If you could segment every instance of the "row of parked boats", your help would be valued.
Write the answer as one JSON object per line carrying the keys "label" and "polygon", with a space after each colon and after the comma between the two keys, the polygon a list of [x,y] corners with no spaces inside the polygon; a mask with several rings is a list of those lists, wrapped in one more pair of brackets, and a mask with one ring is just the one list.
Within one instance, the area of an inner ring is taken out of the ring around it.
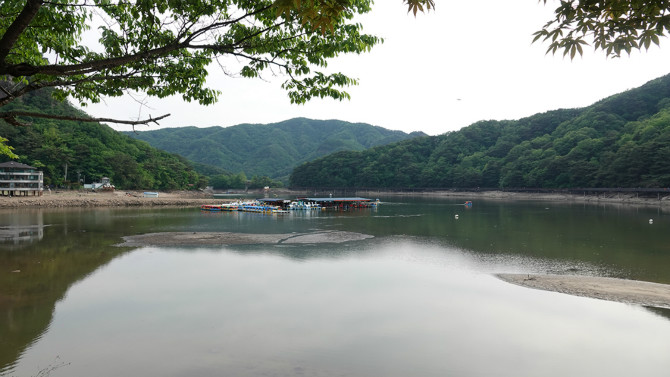
{"label": "row of parked boats", "polygon": [[212,205],[212,204],[201,205],[201,210],[214,212],[227,211],[235,211],[265,213],[287,213],[290,211],[307,211],[331,209],[341,209],[366,208],[375,207],[380,204],[379,200],[374,201],[364,198],[305,198],[303,199],[290,200],[282,199],[260,199],[249,201],[242,201]]}
{"label": "row of parked boats", "polygon": [[227,203],[215,205],[202,205],[200,210],[207,211],[215,212],[224,211],[239,211],[246,212],[269,213],[287,213],[289,210],[284,210],[277,206],[264,204],[256,201],[251,201],[247,202],[239,202]]}

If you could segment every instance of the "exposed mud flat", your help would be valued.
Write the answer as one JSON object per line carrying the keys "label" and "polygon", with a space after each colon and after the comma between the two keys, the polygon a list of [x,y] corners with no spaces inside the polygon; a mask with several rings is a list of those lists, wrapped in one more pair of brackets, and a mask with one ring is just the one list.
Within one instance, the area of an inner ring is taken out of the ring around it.
{"label": "exposed mud flat", "polygon": [[497,277],[506,282],[530,288],[558,292],[572,295],[646,306],[665,308],[670,308],[670,285],[648,282],[613,278],[569,275],[502,274],[498,274]]}
{"label": "exposed mud flat", "polygon": [[322,232],[275,234],[254,234],[223,232],[168,232],[143,234],[123,237],[124,242],[115,246],[125,247],[158,246],[188,246],[211,245],[280,244],[297,244],[340,243],[368,239],[374,236],[354,232],[334,231],[320,231]]}

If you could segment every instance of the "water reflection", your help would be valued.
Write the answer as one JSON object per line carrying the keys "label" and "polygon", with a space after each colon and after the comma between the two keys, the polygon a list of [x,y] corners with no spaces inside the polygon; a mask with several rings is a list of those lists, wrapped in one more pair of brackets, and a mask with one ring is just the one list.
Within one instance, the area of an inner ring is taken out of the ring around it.
{"label": "water reflection", "polygon": [[[450,201],[407,200],[383,205],[377,211],[281,216],[249,214],[203,214],[194,208],[73,210],[1,213],[0,227],[40,226],[41,235],[23,243],[20,250],[0,249],[0,374],[34,376],[57,357],[72,364],[53,372],[52,376],[125,375],[255,376],[260,375],[380,375],[391,376],[498,375],[502,376],[595,374],[660,376],[668,374],[670,337],[669,312],[521,288],[499,281],[490,275],[499,272],[548,272],[630,277],[659,282],[667,281],[670,250],[667,213],[656,209],[591,206],[476,202],[471,210]],[[374,235],[372,239],[333,245],[295,245],[121,249],[114,247],[126,235],[154,232],[193,231],[260,233],[298,233],[325,230],[351,231]]]}
{"label": "water reflection", "polygon": [[[110,261],[125,250],[111,247],[109,238],[93,232],[86,232],[86,225],[90,227],[94,222],[78,216],[81,212],[59,212],[39,210],[1,211],[0,220],[0,228],[8,230],[6,238],[0,244],[0,373],[9,373],[25,351],[48,331],[56,303],[63,299],[71,286]],[[24,235],[26,228],[29,235]]]}
{"label": "water reflection", "polygon": [[[480,270],[481,266],[459,250],[399,240],[334,247],[333,253],[306,260],[289,259],[276,255],[273,250],[196,248],[185,251],[177,248],[143,248],[113,261],[110,265],[69,290],[68,298],[58,303],[49,333],[32,347],[16,371],[17,375],[30,374],[28,366],[52,359],[54,350],[72,364],[56,372],[53,376],[86,376],[94,369],[99,377],[124,375],[253,376],[271,375],[432,376],[458,375],[481,376],[557,376],[590,374],[664,376],[670,366],[670,322],[654,314],[626,305],[521,288],[501,282]],[[302,245],[304,249],[315,250],[314,246]]]}
{"label": "water reflection", "polygon": [[649,307],[645,307],[645,309],[649,310],[649,311],[667,319],[670,319],[670,309],[664,308]]}

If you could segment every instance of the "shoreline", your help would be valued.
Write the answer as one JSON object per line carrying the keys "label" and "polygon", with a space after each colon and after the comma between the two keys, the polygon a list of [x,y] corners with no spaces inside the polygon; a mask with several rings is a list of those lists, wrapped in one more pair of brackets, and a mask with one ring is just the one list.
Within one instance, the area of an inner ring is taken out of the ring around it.
{"label": "shoreline", "polygon": [[[205,204],[219,204],[234,200],[239,197],[257,194],[258,198],[268,194],[262,191],[251,191],[247,193],[231,194],[230,199],[220,198],[214,198],[213,194],[200,191],[185,191],[159,192],[159,196],[155,198],[145,198],[142,191],[91,192],[92,191],[60,191],[46,192],[41,196],[18,196],[12,197],[0,196],[0,209],[7,208],[44,208],[87,207],[143,207],[166,206],[199,206]],[[636,194],[584,195],[553,193],[535,193],[500,191],[467,192],[451,191],[409,192],[371,191],[355,191],[355,196],[378,197],[413,197],[436,198],[461,198],[469,200],[529,201],[539,201],[567,203],[602,204],[619,204],[637,206],[670,206],[670,196],[656,198],[640,197]],[[284,197],[307,195],[304,191],[295,191],[279,189],[270,191],[269,195]]]}
{"label": "shoreline", "polygon": [[[143,191],[90,192],[92,191],[60,191],[46,192],[41,196],[0,197],[0,209],[7,208],[33,208],[100,207],[143,207],[166,206],[199,206],[205,204],[219,204],[234,200],[239,197],[257,194],[259,198],[268,193],[261,191],[251,191],[247,193],[231,194],[231,199],[219,198],[214,198],[212,193],[207,193],[200,191],[187,191],[159,192],[159,197],[143,197]],[[670,206],[670,196],[657,198],[641,197],[635,194],[584,195],[555,193],[529,193],[502,191],[465,192],[449,191],[411,192],[392,192],[380,190],[376,191],[366,190],[354,192],[356,196],[375,197],[381,196],[386,197],[462,198],[468,200],[527,201],[537,201],[592,204],[618,204],[636,206]],[[269,195],[285,197],[309,195],[303,191],[294,191],[282,189],[269,191]]]}
{"label": "shoreline", "polygon": [[501,280],[519,286],[528,288],[562,293],[571,295],[645,306],[670,309],[670,285],[643,281],[628,280],[616,278],[573,275],[511,274],[496,274],[495,276]]}
{"label": "shoreline", "polygon": [[640,197],[638,194],[626,193],[599,194],[595,195],[591,194],[587,195],[562,193],[541,193],[525,192],[503,191],[447,191],[413,192],[391,192],[366,190],[368,191],[357,191],[357,194],[372,196],[396,196],[400,197],[405,196],[446,198],[450,197],[457,198],[462,198],[470,200],[479,199],[509,201],[536,201],[559,202],[577,203],[598,204],[602,203],[613,204],[618,204],[666,206],[670,206],[670,195],[656,198],[648,197]]}

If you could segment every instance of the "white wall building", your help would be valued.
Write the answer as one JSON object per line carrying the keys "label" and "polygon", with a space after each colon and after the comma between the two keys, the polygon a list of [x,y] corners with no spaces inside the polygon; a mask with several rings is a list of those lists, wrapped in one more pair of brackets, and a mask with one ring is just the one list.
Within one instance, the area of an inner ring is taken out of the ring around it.
{"label": "white wall building", "polygon": [[38,170],[34,167],[13,161],[0,163],[0,195],[7,196],[21,196],[36,195],[41,196],[43,192],[43,172]]}

